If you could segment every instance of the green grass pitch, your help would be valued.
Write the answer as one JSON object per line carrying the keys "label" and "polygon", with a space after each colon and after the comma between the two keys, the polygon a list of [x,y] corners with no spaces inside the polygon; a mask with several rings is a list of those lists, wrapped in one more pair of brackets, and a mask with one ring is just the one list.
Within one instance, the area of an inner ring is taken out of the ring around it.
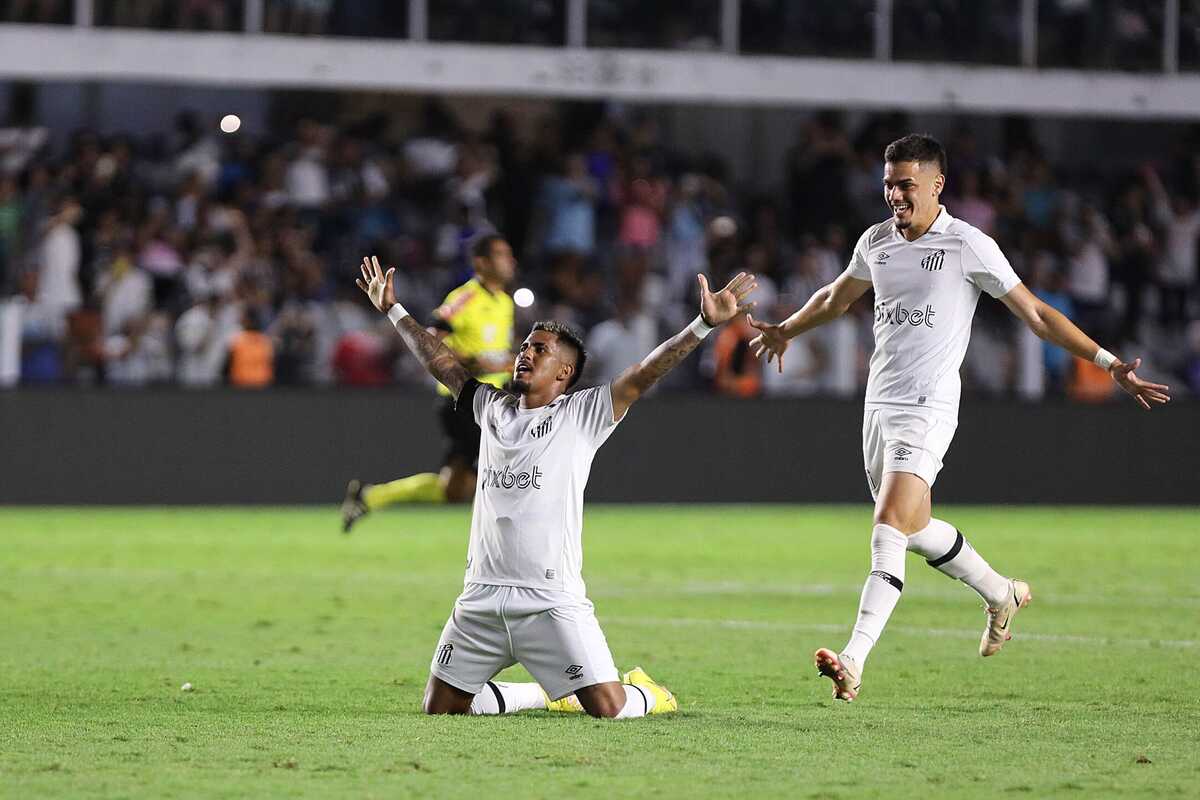
{"label": "green grass pitch", "polygon": [[434,644],[461,583],[469,515],[465,509],[400,510],[367,518],[349,538],[339,535],[335,509],[0,509],[0,795],[8,797],[394,797],[465,798],[752,797],[1195,797],[1200,780],[1200,535],[1200,510],[940,508],[999,569],[1030,580],[1036,600],[1016,622],[1016,637],[997,658],[982,660],[975,654],[984,616],[973,593],[910,557],[904,598],[868,665],[862,695],[854,704],[835,703],[810,664],[814,648],[844,644],[868,565],[869,506],[592,507],[587,514],[585,578],[619,667],[641,664],[681,698],[678,715],[617,722],[541,712],[497,718],[428,718],[418,709]]}

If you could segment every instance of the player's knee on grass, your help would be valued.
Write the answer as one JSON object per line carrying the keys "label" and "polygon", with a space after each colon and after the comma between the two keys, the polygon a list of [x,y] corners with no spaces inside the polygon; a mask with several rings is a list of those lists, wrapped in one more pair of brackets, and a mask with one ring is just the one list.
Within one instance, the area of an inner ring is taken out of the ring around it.
{"label": "player's knee on grass", "polygon": [[474,695],[454,687],[435,677],[431,676],[427,684],[423,702],[423,712],[429,715],[452,714],[468,714]]}
{"label": "player's knee on grass", "polygon": [[585,712],[594,717],[601,718],[615,718],[620,714],[626,702],[626,695],[623,685],[615,682],[597,684],[577,690],[575,694]]}

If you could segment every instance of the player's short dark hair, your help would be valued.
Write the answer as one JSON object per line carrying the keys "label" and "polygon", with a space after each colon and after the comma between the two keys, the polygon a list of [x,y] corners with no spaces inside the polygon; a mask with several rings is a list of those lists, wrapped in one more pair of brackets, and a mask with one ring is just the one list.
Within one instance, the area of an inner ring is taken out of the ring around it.
{"label": "player's short dark hair", "polygon": [[886,147],[884,156],[887,163],[915,162],[937,162],[940,173],[945,174],[947,170],[947,159],[945,149],[939,141],[929,134],[910,134],[892,142]]}
{"label": "player's short dark hair", "polygon": [[545,331],[555,334],[560,343],[565,343],[576,351],[576,357],[575,368],[567,388],[571,388],[576,384],[583,372],[587,358],[587,353],[581,335],[573,328],[565,323],[551,320],[553,321],[539,321],[534,324],[531,331]]}
{"label": "player's short dark hair", "polygon": [[487,259],[491,257],[492,251],[492,245],[496,242],[506,241],[505,237],[496,232],[488,232],[477,236],[471,240],[469,247],[469,251],[472,258],[482,258]]}

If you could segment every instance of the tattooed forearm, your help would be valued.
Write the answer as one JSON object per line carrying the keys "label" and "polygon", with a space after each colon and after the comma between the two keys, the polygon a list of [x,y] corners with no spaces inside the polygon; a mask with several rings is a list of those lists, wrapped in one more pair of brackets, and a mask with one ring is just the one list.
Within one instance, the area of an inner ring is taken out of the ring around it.
{"label": "tattooed forearm", "polygon": [[400,320],[396,327],[406,345],[431,375],[450,390],[457,397],[470,375],[450,349],[446,347],[440,339],[432,335],[411,316],[406,316]]}
{"label": "tattooed forearm", "polygon": [[687,329],[661,344],[638,364],[631,366],[615,379],[611,385],[614,421],[621,419],[630,406],[693,351],[701,341]]}
{"label": "tattooed forearm", "polygon": [[627,369],[614,383],[615,390],[631,395],[631,401],[650,389],[694,350],[701,342],[691,332],[684,330],[661,344],[638,364]]}
{"label": "tattooed forearm", "polygon": [[699,345],[700,340],[689,331],[683,331],[661,344],[638,365],[635,382],[642,394],[649,389],[683,360]]}

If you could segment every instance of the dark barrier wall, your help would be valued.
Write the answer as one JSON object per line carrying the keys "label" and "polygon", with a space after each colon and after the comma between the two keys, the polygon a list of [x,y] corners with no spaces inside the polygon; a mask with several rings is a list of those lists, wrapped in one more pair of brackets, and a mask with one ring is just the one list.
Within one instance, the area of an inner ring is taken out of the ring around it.
{"label": "dark barrier wall", "polygon": [[[52,504],[335,503],[349,477],[381,480],[432,469],[440,462],[442,445],[431,396],[383,391],[164,392],[64,391],[0,393],[0,504]],[[861,403],[787,400],[733,401],[709,397],[678,396],[645,400],[637,406],[596,457],[587,497],[596,501],[807,502],[869,501],[861,459]],[[1200,504],[1200,404],[1182,402],[1146,413],[1130,401],[1099,407],[967,401],[935,495],[941,502]]]}

